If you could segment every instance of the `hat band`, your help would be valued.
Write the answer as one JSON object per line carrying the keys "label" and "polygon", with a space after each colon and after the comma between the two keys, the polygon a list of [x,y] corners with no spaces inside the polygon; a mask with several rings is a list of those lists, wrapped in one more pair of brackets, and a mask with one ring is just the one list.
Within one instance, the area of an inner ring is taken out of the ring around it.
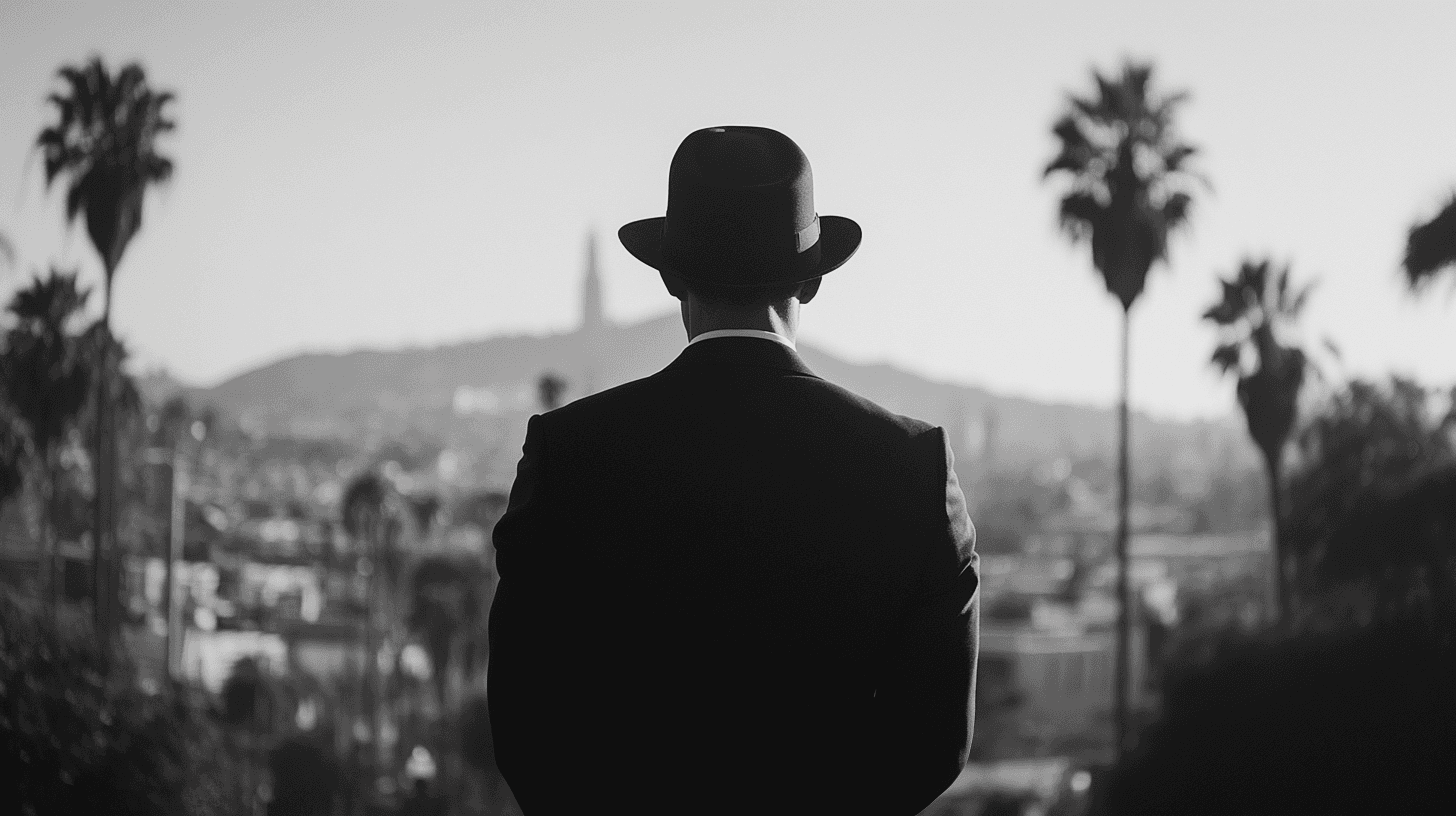
{"label": "hat band", "polygon": [[[811,223],[804,228],[795,232],[794,237],[794,248],[795,254],[802,254],[811,248],[819,241],[821,232],[820,220],[816,213]],[[663,238],[669,241],[668,234],[670,232],[668,219],[663,220]]]}
{"label": "hat band", "polygon": [[796,233],[796,253],[803,253],[817,243],[820,237],[820,222],[817,213],[811,223],[806,227]]}

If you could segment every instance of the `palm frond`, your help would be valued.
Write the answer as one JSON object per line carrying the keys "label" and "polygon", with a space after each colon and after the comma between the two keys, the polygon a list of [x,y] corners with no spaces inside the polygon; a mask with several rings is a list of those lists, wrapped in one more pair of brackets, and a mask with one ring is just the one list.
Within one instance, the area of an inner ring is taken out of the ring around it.
{"label": "palm frond", "polygon": [[1098,150],[1085,133],[1076,118],[1069,115],[1059,120],[1053,127],[1053,133],[1061,142],[1060,153],[1046,167],[1043,172],[1044,177],[1061,170],[1077,174],[1086,172],[1093,159],[1097,157]]}
{"label": "palm frond", "polygon": [[1191,196],[1184,192],[1180,191],[1170,194],[1163,204],[1161,214],[1161,219],[1164,230],[1169,232],[1174,231],[1188,224],[1192,201]]}
{"label": "palm frond", "polygon": [[1199,151],[1196,147],[1182,143],[1171,146],[1163,156],[1163,162],[1165,170],[1170,173],[1176,173],[1184,171],[1184,163]]}
{"label": "palm frond", "polygon": [[1313,292],[1318,284],[1318,280],[1312,280],[1294,294],[1285,311],[1290,318],[1297,317],[1302,311],[1307,302],[1309,297]]}
{"label": "palm frond", "polygon": [[1212,321],[1221,326],[1230,326],[1239,321],[1244,315],[1247,307],[1243,294],[1243,286],[1236,280],[1232,281],[1220,279],[1221,298],[1204,312],[1203,319]]}
{"label": "palm frond", "polygon": [[170,179],[173,171],[173,164],[170,159],[162,156],[152,155],[147,158],[147,165],[145,171],[145,177],[151,181],[164,182]]}
{"label": "palm frond", "polygon": [[53,267],[46,279],[36,275],[29,286],[15,293],[7,309],[24,325],[33,324],[52,329],[58,334],[70,318],[84,309],[90,295],[90,288],[78,286],[78,271],[64,272]]}
{"label": "palm frond", "polygon": [[[118,263],[126,245],[140,223],[139,196],[150,183],[167,181],[174,171],[171,159],[157,152],[157,135],[175,129],[175,123],[167,115],[167,107],[176,97],[169,91],[156,91],[149,86],[143,68],[135,62],[122,66],[116,75],[111,75],[99,55],[80,66],[62,66],[56,73],[66,86],[66,92],[50,95],[57,112],[57,120],[38,135],[35,145],[43,154],[48,187],[61,176],[67,177],[66,222],[74,222],[82,212],[88,212],[87,230],[109,272]],[[92,224],[90,219],[97,213],[111,213],[105,220]]]}
{"label": "palm frond", "polygon": [[1413,226],[1409,231],[1403,264],[1408,284],[1412,290],[1420,290],[1431,281],[1444,269],[1456,266],[1456,193],[1430,221]]}
{"label": "palm frond", "polygon": [[57,70],[57,75],[71,87],[71,98],[79,104],[91,97],[93,90],[92,83],[84,69],[68,66],[63,66]]}
{"label": "palm frond", "polygon": [[1060,229],[1075,242],[1089,238],[1097,226],[1103,222],[1106,208],[1095,196],[1088,192],[1079,191],[1067,194],[1060,202],[1058,218]]}
{"label": "palm frond", "polygon": [[1222,343],[1217,346],[1212,354],[1210,362],[1219,367],[1221,373],[1237,372],[1241,370],[1242,354],[1242,344],[1231,342],[1229,343]]}
{"label": "palm frond", "polygon": [[1169,234],[1187,224],[1193,201],[1182,176],[1191,175],[1188,160],[1197,150],[1175,138],[1172,112],[1187,97],[1180,93],[1161,95],[1153,93],[1153,65],[1147,62],[1127,61],[1120,66],[1120,74],[1106,75],[1094,68],[1090,73],[1095,92],[1089,95],[1068,94],[1066,110],[1051,128],[1060,143],[1058,152],[1043,170],[1043,177],[1066,174],[1070,182],[1060,202],[1058,218],[1063,230],[1073,241],[1091,240],[1094,264],[1126,307],[1137,297],[1151,264],[1165,260]]}

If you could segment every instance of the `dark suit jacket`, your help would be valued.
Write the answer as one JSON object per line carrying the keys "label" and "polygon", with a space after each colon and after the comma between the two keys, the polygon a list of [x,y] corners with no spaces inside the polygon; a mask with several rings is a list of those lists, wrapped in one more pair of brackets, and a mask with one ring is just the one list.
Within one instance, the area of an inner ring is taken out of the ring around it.
{"label": "dark suit jacket", "polygon": [[690,346],[664,371],[532,418],[507,512],[494,530],[500,580],[491,613],[488,695],[499,766],[528,816],[597,813],[917,813],[950,784],[964,763],[971,738],[979,597],[974,535],[943,430],[894,414],[813,375],[790,349],[763,338],[714,338]]}

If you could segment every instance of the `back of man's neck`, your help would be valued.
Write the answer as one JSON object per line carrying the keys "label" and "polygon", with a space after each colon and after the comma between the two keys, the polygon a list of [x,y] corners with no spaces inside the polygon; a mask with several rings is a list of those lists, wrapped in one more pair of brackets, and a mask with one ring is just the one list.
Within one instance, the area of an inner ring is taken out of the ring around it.
{"label": "back of man's neck", "polygon": [[796,341],[797,327],[797,310],[791,308],[786,316],[769,306],[740,310],[717,309],[707,310],[685,303],[682,310],[683,321],[689,340],[710,331],[743,330],[768,332],[782,337],[792,345]]}

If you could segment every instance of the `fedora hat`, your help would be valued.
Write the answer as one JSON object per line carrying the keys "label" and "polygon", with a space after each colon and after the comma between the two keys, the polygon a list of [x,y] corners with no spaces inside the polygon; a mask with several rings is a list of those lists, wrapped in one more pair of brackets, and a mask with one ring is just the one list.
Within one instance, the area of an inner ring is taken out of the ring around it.
{"label": "fedora hat", "polygon": [[817,215],[814,205],[811,164],[799,146],[782,133],[763,127],[726,126],[702,129],[689,134],[678,147],[669,169],[667,215],[628,223],[619,229],[619,239],[630,253],[645,264],[686,281],[722,287],[757,288],[805,282],[842,266],[858,248],[862,229],[850,218]]}

